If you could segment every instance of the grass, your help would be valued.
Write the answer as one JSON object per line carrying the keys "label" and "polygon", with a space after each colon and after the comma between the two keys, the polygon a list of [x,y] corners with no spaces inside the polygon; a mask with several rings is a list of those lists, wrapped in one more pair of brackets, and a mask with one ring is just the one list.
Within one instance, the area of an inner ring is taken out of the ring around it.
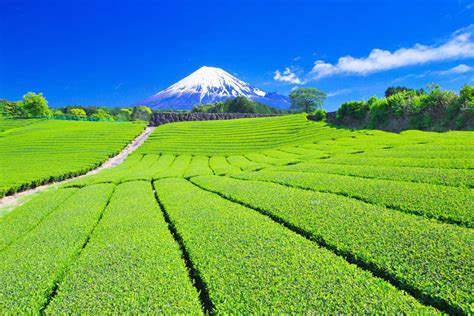
{"label": "grass", "polygon": [[[159,126],[146,142],[121,165],[62,185],[59,189],[45,192],[0,218],[0,240],[3,244],[0,272],[0,309],[7,312],[56,313],[173,313],[201,314],[256,313],[381,313],[392,314],[437,313],[468,314],[473,311],[474,265],[473,245],[474,201],[473,187],[474,145],[473,131],[440,133],[408,131],[397,134],[371,130],[353,131],[307,121],[302,114],[282,117],[204,122],[183,122]],[[14,134],[27,127],[17,127],[5,132]]]}

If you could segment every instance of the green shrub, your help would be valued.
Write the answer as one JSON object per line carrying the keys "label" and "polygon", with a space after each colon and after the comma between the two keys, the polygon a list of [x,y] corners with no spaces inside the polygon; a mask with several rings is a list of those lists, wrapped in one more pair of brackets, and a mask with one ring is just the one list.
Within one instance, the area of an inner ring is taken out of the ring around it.
{"label": "green shrub", "polygon": [[361,120],[365,118],[368,112],[369,108],[367,103],[363,101],[350,101],[342,104],[340,108],[338,109],[336,114],[338,120],[351,119]]}
{"label": "green shrub", "polygon": [[387,101],[387,99],[381,99],[373,103],[371,109],[370,107],[368,126],[370,128],[379,128],[384,126],[388,123],[390,116],[392,112],[390,107]]}
{"label": "green shrub", "polygon": [[309,115],[308,114],[308,119],[315,121],[325,121],[326,119],[327,114],[325,110],[321,109],[317,109],[312,113]]}

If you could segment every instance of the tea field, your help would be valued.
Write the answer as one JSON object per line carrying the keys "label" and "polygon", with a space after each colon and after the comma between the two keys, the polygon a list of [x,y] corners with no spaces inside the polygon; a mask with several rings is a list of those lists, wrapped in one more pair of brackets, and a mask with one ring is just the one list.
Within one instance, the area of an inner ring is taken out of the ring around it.
{"label": "tea field", "polygon": [[145,126],[144,122],[137,123],[119,122],[101,122],[63,121],[39,119],[20,119],[0,118],[0,197],[53,181],[60,180],[85,173],[101,164],[110,157],[115,155],[143,130]]}
{"label": "tea field", "polygon": [[[185,313],[190,314],[266,313],[396,314],[474,314],[474,132],[452,132],[440,133],[409,131],[396,134],[373,130],[352,131],[306,120],[302,114],[281,117],[199,122],[179,122],[158,127],[142,146],[117,167],[69,182],[41,193],[0,219],[0,310],[7,314]],[[97,140],[108,149],[77,141],[70,147],[80,162],[90,161],[123,144],[117,140]],[[39,122],[10,131],[19,142],[23,130],[51,122]],[[59,134],[52,144],[62,144],[69,138]],[[143,127],[132,125],[129,136],[133,137]],[[81,146],[87,146],[81,155]]]}

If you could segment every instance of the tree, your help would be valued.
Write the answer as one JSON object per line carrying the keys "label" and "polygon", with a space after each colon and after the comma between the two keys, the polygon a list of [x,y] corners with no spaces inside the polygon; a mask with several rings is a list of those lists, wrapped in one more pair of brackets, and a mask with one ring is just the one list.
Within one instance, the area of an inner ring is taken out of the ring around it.
{"label": "tree", "polygon": [[64,114],[61,110],[57,109],[53,111],[52,114],[52,115],[56,117],[60,117],[64,116]]}
{"label": "tree", "polygon": [[42,93],[37,94],[32,92],[29,92],[23,96],[23,98],[22,103],[23,107],[30,117],[31,116],[45,116],[49,114],[48,104],[47,100],[44,98]]}
{"label": "tree", "polygon": [[132,110],[131,110],[127,108],[121,108],[116,116],[117,119],[122,120],[130,120],[132,115]]}
{"label": "tree", "polygon": [[113,118],[111,114],[107,111],[104,109],[99,108],[99,109],[96,110],[95,113],[90,116],[92,118],[98,119],[99,120],[113,120]]}
{"label": "tree", "polygon": [[77,108],[70,108],[68,112],[70,113],[72,117],[77,118],[84,118],[88,115],[86,113],[83,109]]}
{"label": "tree", "polygon": [[133,108],[132,113],[132,119],[135,120],[140,120],[147,121],[150,119],[153,112],[149,107],[145,106],[137,106]]}
{"label": "tree", "polygon": [[[337,111],[336,115],[338,120],[342,120],[346,118],[351,119],[361,120],[366,117],[369,110],[368,102],[360,101],[349,101],[344,103],[343,103]],[[371,99],[371,105],[377,100]]]}
{"label": "tree", "polygon": [[318,89],[312,88],[300,88],[292,91],[289,96],[291,100],[291,109],[293,110],[302,111],[307,113],[311,113],[318,109],[322,109],[323,102],[326,98],[326,94]]}
{"label": "tree", "polygon": [[417,90],[415,89],[405,87],[401,86],[391,86],[393,87],[388,87],[385,91],[385,97],[387,98],[393,95],[397,94],[401,92],[407,92],[412,91],[416,93],[416,95],[420,95],[424,94],[424,90],[422,89]]}
{"label": "tree", "polygon": [[1,115],[9,116],[14,117],[25,117],[28,115],[24,108],[23,109],[23,104],[21,101],[15,102],[5,100],[1,100],[0,103],[1,111]]}
{"label": "tree", "polygon": [[459,101],[461,106],[459,107],[462,109],[474,109],[474,86],[466,85],[465,85],[461,88],[460,93]]}

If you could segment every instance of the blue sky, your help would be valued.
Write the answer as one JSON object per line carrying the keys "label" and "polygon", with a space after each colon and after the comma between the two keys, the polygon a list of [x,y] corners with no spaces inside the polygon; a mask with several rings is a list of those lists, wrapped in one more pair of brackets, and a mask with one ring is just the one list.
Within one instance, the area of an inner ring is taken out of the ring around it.
{"label": "blue sky", "polygon": [[373,95],[382,96],[386,86],[399,85],[420,88],[434,81],[446,88],[458,90],[463,84],[474,84],[474,1],[451,0],[411,1],[309,1],[298,0],[222,1],[40,1],[0,0],[0,97],[18,101],[26,91],[43,92],[51,106],[84,105],[126,106],[145,98],[170,85],[203,65],[220,67],[262,89],[287,94],[296,86],[316,87],[328,93],[325,109],[334,110],[345,100],[366,99]]}

